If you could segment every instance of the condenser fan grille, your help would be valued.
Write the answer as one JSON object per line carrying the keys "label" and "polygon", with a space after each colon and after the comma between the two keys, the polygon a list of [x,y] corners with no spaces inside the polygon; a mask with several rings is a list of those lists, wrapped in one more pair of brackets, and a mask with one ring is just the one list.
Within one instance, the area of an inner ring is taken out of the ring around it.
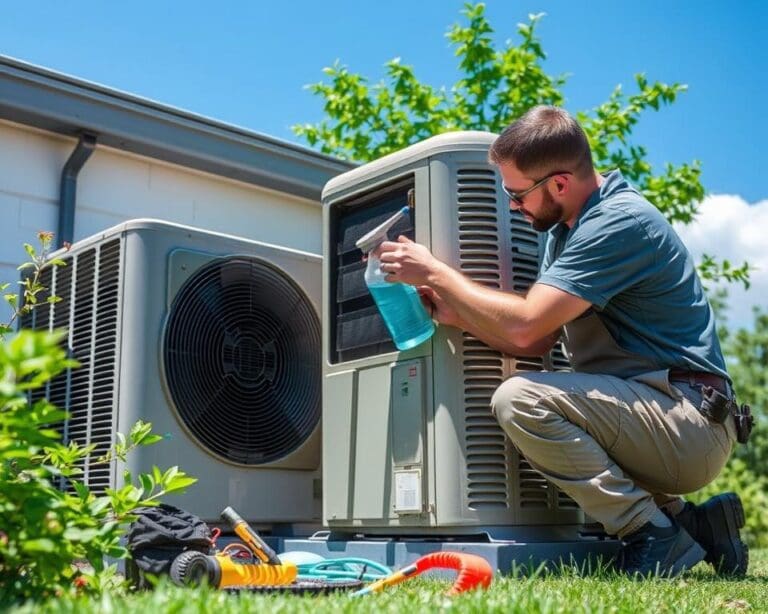
{"label": "condenser fan grille", "polygon": [[172,400],[183,424],[201,444],[215,454],[238,464],[259,465],[283,458],[302,444],[314,430],[320,418],[320,324],[310,301],[292,280],[272,265],[256,258],[230,257],[212,261],[193,274],[182,286],[171,307],[165,334],[163,354],[166,377]]}

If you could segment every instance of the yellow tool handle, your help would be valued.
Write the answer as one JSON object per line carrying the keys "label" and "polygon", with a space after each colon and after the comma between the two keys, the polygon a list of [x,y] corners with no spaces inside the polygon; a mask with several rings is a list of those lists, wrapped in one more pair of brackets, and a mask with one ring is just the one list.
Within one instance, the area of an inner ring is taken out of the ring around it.
{"label": "yellow tool handle", "polygon": [[254,539],[252,534],[249,530],[249,527],[243,521],[234,526],[234,531],[245,543],[252,553],[264,563],[271,563],[269,556],[266,553],[259,543]]}
{"label": "yellow tool handle", "polygon": [[253,554],[263,562],[273,565],[279,565],[281,562],[274,550],[267,545],[267,544],[233,508],[228,507],[223,510],[221,515],[233,528],[236,534],[242,539]]}
{"label": "yellow tool handle", "polygon": [[294,582],[298,573],[297,566],[290,562],[278,565],[264,564],[244,564],[233,561],[230,557],[217,555],[215,558],[220,568],[220,579],[218,585],[221,588],[244,586],[259,586],[288,585]]}

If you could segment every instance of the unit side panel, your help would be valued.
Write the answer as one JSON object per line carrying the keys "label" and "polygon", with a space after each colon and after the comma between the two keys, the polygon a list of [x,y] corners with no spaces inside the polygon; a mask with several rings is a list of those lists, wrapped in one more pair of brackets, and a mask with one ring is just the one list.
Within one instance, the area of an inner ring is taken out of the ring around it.
{"label": "unit side panel", "polygon": [[349,370],[324,377],[323,395],[326,400],[323,409],[323,517],[325,522],[332,525],[335,521],[346,521],[352,518],[351,487],[355,480],[355,471],[357,466],[353,453],[356,448],[356,407],[355,402],[357,395],[356,371]]}
{"label": "unit side panel", "polygon": [[[75,249],[63,255],[64,266],[45,268],[39,281],[46,289],[37,296],[39,306],[21,317],[20,327],[41,330],[66,330],[66,337],[63,342],[69,356],[76,360],[80,366],[68,369],[42,387],[31,392],[32,402],[46,397],[54,404],[68,412],[68,416],[59,427],[64,444],[95,445],[93,453],[78,464],[81,471],[79,478],[99,495],[111,486],[112,468],[109,463],[97,462],[97,458],[105,455],[114,441],[116,378],[116,367],[118,359],[119,315],[120,311],[119,292],[121,249],[120,238],[115,239],[81,250]],[[58,486],[72,490],[72,485],[62,477]],[[56,296],[58,302],[48,305],[48,296]]]}
{"label": "unit side panel", "polygon": [[[449,478],[441,473],[437,478],[437,515],[439,524],[510,524],[516,521],[514,494],[511,484],[513,469],[509,461],[510,444],[490,411],[490,401],[494,391],[503,382],[505,361],[503,356],[466,332],[444,327],[436,339],[434,352],[436,409],[442,420],[436,419],[436,467],[452,461],[454,472]],[[432,235],[435,254],[474,281],[491,288],[501,289],[504,245],[496,171],[487,163],[485,151],[436,156],[431,162],[433,213]]]}
{"label": "unit side panel", "polygon": [[356,430],[354,456],[356,465],[352,495],[355,519],[364,520],[380,520],[390,517],[391,468],[390,423],[390,400],[392,392],[390,386],[390,365],[386,364],[362,370],[358,373]]}
{"label": "unit side panel", "polygon": [[[513,503],[520,524],[577,524],[583,522],[583,515],[574,501],[532,468],[526,459],[519,454],[515,447],[507,444],[507,464],[514,469],[510,475],[510,487],[513,494]],[[536,282],[547,234],[536,232],[520,213],[511,209],[499,183],[497,191],[499,200],[500,240],[502,247],[502,289],[524,294]],[[549,370],[570,370],[570,366],[562,350],[562,345],[559,341],[550,353],[540,357],[506,357],[504,363],[504,380],[519,372]]]}
{"label": "unit side panel", "polygon": [[[457,465],[452,479],[437,478],[436,495],[438,524],[485,524],[490,525],[568,523],[581,522],[575,503],[538,474],[517,452],[489,410],[493,393],[504,380],[518,372],[567,367],[567,361],[558,348],[545,357],[508,357],[465,332],[443,329],[434,339],[436,414],[436,466]],[[431,162],[432,204],[432,238],[434,253],[473,281],[493,289],[525,293],[538,277],[542,238],[518,212],[511,211],[500,189],[498,174],[480,151],[436,156]]]}
{"label": "unit side panel", "polygon": [[[363,279],[363,254],[354,248],[354,242],[369,230],[407,203],[408,191],[413,191],[415,206],[409,216],[389,232],[392,240],[402,233],[423,244],[430,245],[429,221],[430,215],[429,168],[424,160],[376,178],[364,186],[338,194],[324,206],[323,319],[323,356],[324,360],[323,419],[325,437],[323,449],[325,518],[331,528],[359,527],[374,531],[399,526],[422,526],[429,501],[426,468],[430,466],[427,415],[431,416],[431,341],[406,352],[397,352],[380,319]],[[397,510],[398,501],[405,509]],[[418,480],[410,480],[418,472]]]}

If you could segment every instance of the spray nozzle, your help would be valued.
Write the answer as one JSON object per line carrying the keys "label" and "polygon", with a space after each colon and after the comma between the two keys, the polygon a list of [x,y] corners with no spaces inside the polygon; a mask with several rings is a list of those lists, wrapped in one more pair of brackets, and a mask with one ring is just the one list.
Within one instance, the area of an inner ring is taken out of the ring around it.
{"label": "spray nozzle", "polygon": [[366,234],[354,244],[365,253],[369,253],[387,239],[387,232],[395,223],[405,215],[409,213],[409,206],[404,206],[397,212],[378,226]]}

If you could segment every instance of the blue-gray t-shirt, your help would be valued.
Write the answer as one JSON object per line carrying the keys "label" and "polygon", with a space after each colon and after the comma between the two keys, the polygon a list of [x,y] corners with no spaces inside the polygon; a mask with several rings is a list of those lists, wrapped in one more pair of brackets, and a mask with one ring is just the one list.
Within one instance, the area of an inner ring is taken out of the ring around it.
{"label": "blue-gray t-shirt", "polygon": [[625,180],[618,170],[604,175],[604,182],[588,199],[572,228],[561,223],[549,231],[538,283],[549,285],[589,301],[614,339],[621,348],[648,359],[660,369],[676,367],[688,370],[709,372],[728,377],[715,327],[714,315],[705,295],[689,252],[662,214]]}

